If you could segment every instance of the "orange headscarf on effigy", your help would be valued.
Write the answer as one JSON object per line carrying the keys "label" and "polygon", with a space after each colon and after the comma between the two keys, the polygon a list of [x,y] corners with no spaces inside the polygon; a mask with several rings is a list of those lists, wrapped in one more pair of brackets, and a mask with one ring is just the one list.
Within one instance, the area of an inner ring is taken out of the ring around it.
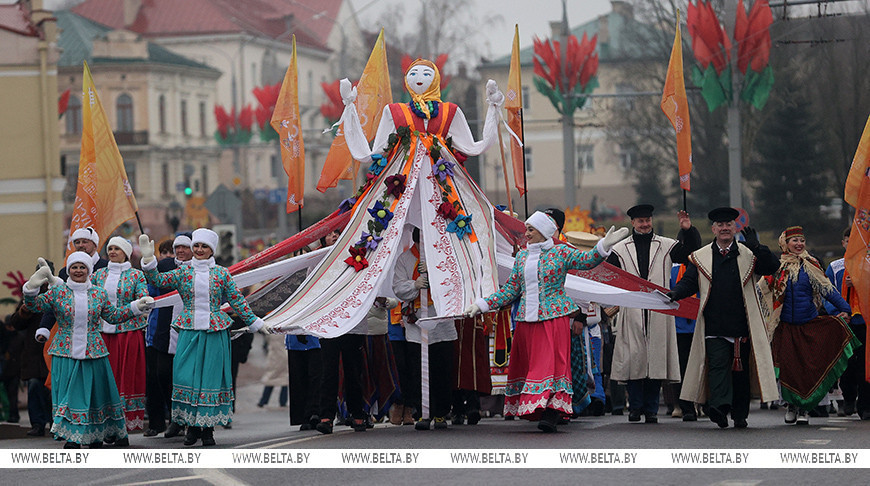
{"label": "orange headscarf on effigy", "polygon": [[[440,85],[441,81],[440,72],[437,66],[431,61],[422,58],[418,58],[408,67],[408,71],[406,71],[405,86],[413,101],[424,114],[427,119],[431,118],[431,114],[427,103],[431,101],[441,102],[441,96]],[[411,89],[407,81],[407,72],[416,65],[424,65],[434,70],[434,77],[430,85],[422,95],[418,94]]]}

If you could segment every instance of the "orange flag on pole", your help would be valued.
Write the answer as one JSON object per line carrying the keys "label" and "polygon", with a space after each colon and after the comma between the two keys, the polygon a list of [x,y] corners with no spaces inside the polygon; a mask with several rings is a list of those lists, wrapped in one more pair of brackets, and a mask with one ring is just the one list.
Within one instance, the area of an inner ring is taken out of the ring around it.
{"label": "orange flag on pole", "polygon": [[[355,103],[366,138],[371,142],[374,137],[379,124],[384,107],[392,102],[392,97],[384,38],[384,33],[382,28],[371,53],[357,87],[357,95]],[[340,125],[338,133],[333,141],[322,170],[317,187],[317,191],[324,192],[331,187],[335,187],[338,179],[350,179],[355,176],[357,167],[346,144],[345,138]]]}
{"label": "orange flag on pole", "polygon": [[513,43],[507,91],[505,95],[505,107],[507,111],[508,125],[519,138],[519,142],[511,136],[511,156],[513,168],[513,173],[515,186],[519,192],[520,196],[524,195],[526,191],[524,175],[524,158],[523,147],[519,144],[523,142],[523,132],[522,111],[523,107],[521,73],[518,25],[515,25],[515,34]]}
{"label": "orange flag on pole", "polygon": [[[138,206],[126,173],[123,161],[116,143],[107,117],[98,95],[88,66],[85,61],[83,69],[82,121],[83,125],[77,188],[70,229],[70,234],[77,229],[89,226],[94,228],[101,237],[107,240],[117,227],[129,219],[136,217]],[[66,257],[74,251],[71,240],[67,245]]]}
{"label": "orange flag on pole", "polygon": [[683,75],[682,51],[681,36],[678,10],[675,39],[672,49],[661,101],[661,108],[670,121],[676,132],[680,187],[685,190],[690,190],[690,176],[692,168],[691,133],[689,115],[689,110]]}
{"label": "orange flag on pole", "polygon": [[271,119],[270,124],[278,134],[281,148],[282,163],[285,171],[288,176],[288,183],[286,212],[290,213],[299,210],[304,204],[305,166],[305,152],[300,121],[298,97],[298,81],[296,40],[293,34],[292,39],[292,56],[281,87]]}
{"label": "orange flag on pole", "polygon": [[[845,256],[845,265],[858,298],[860,309],[870,309],[870,118],[868,118],[846,181],[844,198],[847,203],[855,208],[855,215],[853,220],[851,233]],[[865,368],[865,379],[870,381],[870,367]],[[870,347],[865,346],[866,357],[870,358]]]}

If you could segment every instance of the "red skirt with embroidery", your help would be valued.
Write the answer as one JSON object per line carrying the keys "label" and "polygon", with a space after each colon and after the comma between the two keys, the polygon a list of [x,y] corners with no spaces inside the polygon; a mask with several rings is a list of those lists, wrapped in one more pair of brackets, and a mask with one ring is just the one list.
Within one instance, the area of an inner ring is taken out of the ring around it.
{"label": "red skirt with embroidery", "polygon": [[145,371],[145,346],[143,330],[139,330],[115,334],[101,333],[109,353],[108,359],[113,373],[125,412],[126,427],[128,431],[143,429],[144,425],[146,376]]}
{"label": "red skirt with embroidery", "polygon": [[572,383],[570,359],[570,317],[565,316],[539,322],[517,322],[514,333],[508,371],[508,379],[505,389],[505,416],[516,416],[529,420],[539,420],[542,412],[548,408],[556,410],[565,415],[572,414]]}

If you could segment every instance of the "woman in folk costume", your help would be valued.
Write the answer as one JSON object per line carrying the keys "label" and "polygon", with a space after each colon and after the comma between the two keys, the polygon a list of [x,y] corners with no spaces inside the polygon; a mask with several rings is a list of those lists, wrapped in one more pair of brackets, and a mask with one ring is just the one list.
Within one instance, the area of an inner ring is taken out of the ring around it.
{"label": "woman in folk costume", "polygon": [[[112,304],[103,288],[92,285],[89,277],[93,269],[92,257],[85,252],[73,252],[67,259],[68,280],[51,288],[48,292],[37,296],[40,286],[51,279],[51,271],[47,265],[39,269],[23,287],[24,301],[28,309],[39,312],[53,311],[57,319],[58,330],[48,351],[53,357],[51,362],[53,423],[51,431],[55,436],[67,440],[65,448],[80,448],[82,443],[98,449],[105,439],[119,446],[129,446],[124,410],[107,356],[108,351],[100,333],[103,320],[116,324],[147,314],[155,301],[150,297],[142,297],[121,308]],[[49,337],[49,329],[41,328],[36,333],[36,339],[42,343]]]}
{"label": "woman in folk costume", "polygon": [[[147,315],[143,315],[117,325],[102,321],[102,336],[109,354],[109,360],[124,407],[127,431],[143,429],[144,424],[145,396],[145,347],[143,331],[147,324]],[[91,278],[93,284],[105,289],[109,300],[112,304],[121,307],[149,294],[143,272],[137,269],[132,268],[129,259],[133,249],[131,242],[119,236],[115,236],[108,241],[107,248],[109,262],[107,267],[96,270]]]}
{"label": "woman in folk costume", "polygon": [[[773,301],[773,310],[769,327],[776,326],[773,333],[772,350],[774,365],[778,369],[783,399],[788,403],[785,419],[786,424],[808,425],[808,411],[814,409],[847,367],[848,360],[860,343],[847,325],[851,309],[827,278],[818,261],[806,251],[803,229],[799,226],[791,226],[778,237],[782,252],[780,269],[760,285],[768,284]],[[837,316],[820,316],[818,310],[824,299],[833,304],[838,312]]]}
{"label": "woman in folk costume", "polygon": [[466,314],[471,316],[504,306],[519,298],[520,302],[505,394],[505,416],[517,416],[529,420],[540,420],[538,428],[546,432],[555,432],[559,418],[572,414],[572,385],[570,356],[571,316],[580,309],[565,293],[564,288],[567,271],[573,269],[591,269],[605,260],[614,245],[629,235],[628,228],[610,229],[592,250],[583,252],[566,245],[555,245],[552,238],[558,228],[553,219],[541,212],[535,212],[526,222],[527,248],[517,254],[512,271],[505,285],[495,293],[474,303],[466,309]]}
{"label": "woman in folk costume", "polygon": [[218,246],[218,235],[212,230],[201,228],[193,232],[192,239],[194,258],[191,265],[163,273],[156,272],[157,261],[154,256],[154,243],[144,234],[140,236],[143,270],[149,283],[158,287],[176,289],[184,304],[184,308],[171,325],[179,331],[175,358],[173,364],[172,422],[188,426],[184,444],[191,447],[201,438],[203,447],[214,445],[213,429],[217,425],[227,425],[231,421],[233,400],[229,328],[233,321],[220,309],[222,302],[228,302],[249,328],[248,332],[255,332],[263,326],[262,320],[254,315],[226,268],[215,264],[214,253]]}

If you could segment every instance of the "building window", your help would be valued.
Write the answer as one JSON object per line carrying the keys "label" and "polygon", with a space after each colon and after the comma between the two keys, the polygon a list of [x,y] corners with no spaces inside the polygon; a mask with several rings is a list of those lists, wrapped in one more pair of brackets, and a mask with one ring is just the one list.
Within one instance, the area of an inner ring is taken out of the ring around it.
{"label": "building window", "polygon": [[161,94],[158,99],[158,107],[159,129],[161,134],[166,134],[166,104],[165,95]]}
{"label": "building window", "polygon": [[619,160],[619,165],[621,170],[626,171],[631,169],[633,165],[633,155],[631,151],[621,146],[618,154]]}
{"label": "building window", "polygon": [[521,89],[522,91],[522,97],[523,109],[526,110],[530,108],[530,91],[529,87],[524,85]]}
{"label": "building window", "polygon": [[203,100],[199,104],[199,113],[200,137],[206,137],[207,123],[206,104]]}
{"label": "building window", "polygon": [[576,167],[578,171],[585,172],[594,172],[594,145],[578,145],[576,148],[576,158],[577,162]]}
{"label": "building window", "polygon": [[615,90],[617,94],[622,95],[616,98],[617,100],[618,106],[621,110],[630,111],[634,110],[634,94],[636,90],[632,85],[620,83],[616,85]]}
{"label": "building window", "polygon": [[161,164],[161,176],[162,194],[166,195],[170,193],[169,172],[169,164],[165,162]]}
{"label": "building window", "polygon": [[74,135],[81,134],[82,128],[82,104],[78,97],[71,95],[69,99],[67,110],[65,114],[66,118],[65,123],[67,135]]}
{"label": "building window", "polygon": [[527,146],[523,146],[525,170],[526,174],[533,174],[533,166],[532,149]]}
{"label": "building window", "polygon": [[122,94],[117,99],[116,105],[117,117],[117,131],[123,133],[130,133],[134,131],[133,98],[127,94]]}
{"label": "building window", "polygon": [[209,187],[208,168],[206,164],[201,167],[201,174],[202,190],[204,195],[209,195]]}
{"label": "building window", "polygon": [[185,99],[180,102],[180,111],[181,131],[183,135],[188,135],[188,130],[187,119],[188,121],[187,112],[187,104]]}

